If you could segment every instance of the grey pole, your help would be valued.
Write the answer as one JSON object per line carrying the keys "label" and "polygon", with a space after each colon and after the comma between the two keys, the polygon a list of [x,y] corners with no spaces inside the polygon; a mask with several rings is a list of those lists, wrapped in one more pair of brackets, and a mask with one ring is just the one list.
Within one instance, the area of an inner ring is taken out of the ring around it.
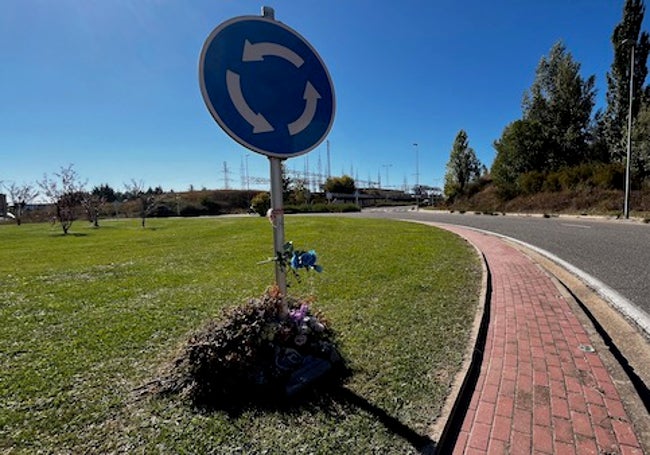
{"label": "grey pole", "polygon": [[633,87],[635,51],[635,46],[633,41],[631,48],[630,76],[629,97],[628,125],[627,138],[627,148],[626,161],[625,178],[624,215],[625,219],[629,219],[629,215],[630,209],[629,205],[630,201],[630,178],[631,156],[631,142],[632,120]]}
{"label": "grey pole", "polygon": [[[282,159],[269,156],[270,166],[271,196],[271,214],[270,218],[273,225],[274,253],[277,258],[277,253],[283,253],[285,241],[284,236],[283,188],[282,175]],[[280,263],[276,262],[275,267],[276,283],[282,295],[282,316],[288,316],[288,308],[285,298],[287,294],[286,273]],[[275,20],[275,12],[273,8],[266,6],[262,6],[262,16],[270,19]]]}
{"label": "grey pole", "polygon": [[[273,224],[274,252],[276,256],[278,252],[283,253],[285,243],[284,234],[283,191],[282,178],[282,159],[269,156],[270,164],[271,196],[271,220]],[[287,287],[286,284],[286,274],[280,263],[276,263],[275,267],[276,277],[276,282],[283,297],[286,296]],[[287,311],[285,304],[282,311]]]}

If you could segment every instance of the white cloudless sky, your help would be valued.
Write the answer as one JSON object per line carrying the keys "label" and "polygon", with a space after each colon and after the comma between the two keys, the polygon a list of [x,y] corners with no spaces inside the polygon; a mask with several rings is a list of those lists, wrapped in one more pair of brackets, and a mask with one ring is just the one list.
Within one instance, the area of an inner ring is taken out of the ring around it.
{"label": "white cloudless sky", "polygon": [[[263,4],[274,8],[277,19],[302,34],[320,54],[333,79],[337,106],[334,124],[329,135],[331,174],[350,174],[360,180],[382,180],[382,185],[400,187],[416,183],[416,146],[420,183],[442,187],[446,164],[456,134],[463,128],[482,163],[489,167],[495,156],[493,145],[507,124],[521,117],[521,97],[533,82],[537,63],[561,39],[581,67],[583,77],[596,75],[597,108],[605,106],[606,76],[614,56],[610,37],[622,14],[623,0],[462,0],[384,0],[280,1],[262,3],[245,0],[0,0],[0,182],[33,183],[71,163],[89,188],[106,182],[119,191],[132,179],[169,189],[242,187],[242,171],[247,163],[250,177],[269,177],[268,159],[235,143],[216,124],[203,103],[198,82],[198,60],[204,41],[215,27],[234,16],[259,15]],[[326,142],[308,154],[287,160],[288,169],[326,171]]]}

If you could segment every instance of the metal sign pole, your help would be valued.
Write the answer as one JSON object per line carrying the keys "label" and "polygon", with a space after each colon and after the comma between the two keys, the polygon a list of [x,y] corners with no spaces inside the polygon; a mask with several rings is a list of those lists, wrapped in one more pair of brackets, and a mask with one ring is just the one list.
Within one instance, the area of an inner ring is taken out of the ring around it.
{"label": "metal sign pole", "polygon": [[[271,215],[273,226],[274,251],[276,256],[284,251],[285,240],[284,235],[283,191],[282,166],[282,160],[278,158],[269,157],[270,163],[271,199]],[[287,293],[286,276],[286,272],[279,262],[276,262],[275,268],[276,282],[282,295],[282,313],[288,313],[285,300]],[[273,8],[265,6],[262,9],[262,16],[275,21],[275,16]]]}
{"label": "metal sign pole", "polygon": [[[274,247],[276,256],[284,251],[284,246],[285,242],[284,235],[283,189],[282,172],[282,159],[269,156],[270,166],[271,194],[271,219],[273,226]],[[278,261],[276,264],[276,281],[283,297],[286,296],[287,289],[286,280],[286,272]]]}
{"label": "metal sign pole", "polygon": [[[296,31],[276,20],[273,8],[263,7],[262,17],[242,16],[232,18],[215,27],[204,43],[199,61],[199,83],[203,99],[211,115],[222,129],[234,140],[248,149],[269,157],[271,170],[271,207],[269,218],[273,224],[275,255],[284,253],[284,229],[282,160],[308,153],[324,140],[333,124],[335,107],[334,89],[330,75],[322,60],[313,47]],[[286,264],[276,263],[276,281],[280,292],[286,297]],[[288,314],[286,299],[283,303],[283,314]],[[257,106],[265,106],[262,112],[257,112]],[[282,87],[278,87],[278,80],[282,80]],[[253,91],[246,87],[257,87]]]}

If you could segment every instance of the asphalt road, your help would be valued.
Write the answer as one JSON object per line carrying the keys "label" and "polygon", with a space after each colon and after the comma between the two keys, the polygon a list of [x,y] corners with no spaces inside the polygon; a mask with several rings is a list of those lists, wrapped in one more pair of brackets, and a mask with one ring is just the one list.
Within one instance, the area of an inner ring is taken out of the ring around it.
{"label": "asphalt road", "polygon": [[650,225],[638,222],[567,217],[502,216],[450,213],[422,210],[416,211],[405,208],[367,210],[356,216],[432,221],[473,227],[505,235],[522,241],[547,251],[594,277],[623,296],[635,306],[650,315]]}

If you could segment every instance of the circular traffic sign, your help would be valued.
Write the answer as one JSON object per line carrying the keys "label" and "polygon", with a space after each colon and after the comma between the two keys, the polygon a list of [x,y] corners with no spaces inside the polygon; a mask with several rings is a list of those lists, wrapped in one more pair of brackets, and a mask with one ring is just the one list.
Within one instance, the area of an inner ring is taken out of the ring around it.
{"label": "circular traffic sign", "polygon": [[334,90],[330,76],[321,58],[310,44],[294,30],[285,25],[270,18],[253,16],[242,16],[228,20],[214,29],[204,44],[199,61],[199,79],[202,96],[211,115],[226,133],[239,143],[253,151],[272,157],[287,158],[307,153],[323,141],[332,126],[335,108]]}

